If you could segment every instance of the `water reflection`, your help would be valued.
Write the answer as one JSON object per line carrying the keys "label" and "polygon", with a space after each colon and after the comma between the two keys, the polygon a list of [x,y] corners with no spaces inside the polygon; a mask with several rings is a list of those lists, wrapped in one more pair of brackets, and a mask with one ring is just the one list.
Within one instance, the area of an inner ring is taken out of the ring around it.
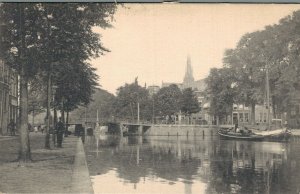
{"label": "water reflection", "polygon": [[300,155],[299,150],[300,146],[299,142],[282,143],[270,142],[258,142],[236,141],[220,140],[217,136],[204,138],[200,137],[147,137],[129,137],[107,136],[104,140],[97,137],[91,137],[85,144],[90,173],[94,187],[95,193],[184,193],[188,194],[195,193],[300,193]]}

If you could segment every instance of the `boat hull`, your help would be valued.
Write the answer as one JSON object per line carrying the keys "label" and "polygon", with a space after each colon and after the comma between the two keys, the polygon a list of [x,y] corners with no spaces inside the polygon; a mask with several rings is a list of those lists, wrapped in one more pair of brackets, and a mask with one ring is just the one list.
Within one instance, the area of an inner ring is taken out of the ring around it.
{"label": "boat hull", "polygon": [[264,136],[264,140],[269,141],[287,141],[291,138],[292,134],[290,130],[282,129],[275,129],[277,130],[264,131],[258,132],[254,132],[255,134]]}
{"label": "boat hull", "polygon": [[264,138],[265,137],[261,135],[249,134],[245,135],[237,133],[225,133],[224,131],[220,130],[219,129],[218,134],[219,134],[221,138],[228,139],[244,140],[251,141],[262,141]]}
{"label": "boat hull", "polygon": [[277,135],[271,135],[265,136],[265,140],[268,141],[289,141],[290,137],[291,139],[292,134],[288,132],[284,132],[286,133],[275,134]]}

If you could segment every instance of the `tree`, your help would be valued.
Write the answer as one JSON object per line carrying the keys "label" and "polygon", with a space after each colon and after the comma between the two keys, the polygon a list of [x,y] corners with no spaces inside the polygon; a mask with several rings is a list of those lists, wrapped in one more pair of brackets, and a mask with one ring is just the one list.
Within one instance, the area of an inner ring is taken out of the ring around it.
{"label": "tree", "polygon": [[53,66],[60,65],[80,65],[92,57],[97,57],[105,51],[109,51],[101,45],[99,36],[92,31],[92,26],[108,27],[116,8],[116,4],[110,4],[70,3],[66,4],[52,3],[51,4],[45,3],[10,3],[8,4],[4,3],[0,5],[1,37],[1,57],[4,61],[18,72],[20,76],[20,119],[21,125],[20,134],[21,144],[19,157],[21,161],[25,162],[30,160],[30,150],[27,126],[28,122],[28,82],[39,72],[46,72],[47,75],[48,99],[47,111],[49,119],[49,109],[51,81],[51,77]]}
{"label": "tree", "polygon": [[[65,67],[65,71],[57,71],[53,80],[54,84],[57,86],[57,90],[55,94],[55,107],[59,110],[69,112],[75,110],[79,106],[86,106],[90,102],[95,89],[98,84],[97,81],[98,77],[95,73],[95,69],[90,66],[89,64],[83,63],[84,64],[71,66],[73,68],[67,69]],[[67,71],[69,73],[63,73]]]}
{"label": "tree", "polygon": [[189,117],[192,113],[196,113],[200,111],[199,103],[198,102],[197,98],[192,89],[193,88],[187,88],[182,91],[182,94],[180,98],[179,105],[180,103],[180,108],[181,112]]}
{"label": "tree", "polygon": [[170,85],[171,86],[161,88],[158,92],[158,93],[154,95],[154,101],[155,111],[156,111],[155,115],[164,116],[169,115],[169,116],[174,114],[180,111],[180,99],[182,94],[180,90],[177,85],[174,84]]}
{"label": "tree", "polygon": [[296,11],[290,16],[285,17],[281,19],[278,25],[273,25],[273,30],[276,34],[278,42],[281,42],[275,48],[281,51],[282,55],[281,60],[275,63],[270,74],[271,80],[274,76],[276,78],[274,84],[274,93],[273,100],[276,105],[279,112],[284,112],[288,111],[291,105],[297,94],[300,90],[300,74],[299,41],[300,35],[299,31],[300,23],[300,11]]}
{"label": "tree", "polygon": [[0,20],[2,23],[1,38],[1,57],[9,66],[17,71],[20,77],[20,142],[21,140],[19,156],[20,161],[26,162],[31,160],[28,129],[28,82],[36,73],[38,68],[37,67],[38,63],[34,63],[34,61],[40,61],[39,55],[37,55],[39,46],[37,33],[40,29],[39,22],[39,14],[36,4],[28,4],[24,3],[20,4],[14,3],[5,4],[6,3],[0,5]]}
{"label": "tree", "polygon": [[181,112],[182,112],[187,115],[191,115],[192,113],[196,113],[200,111],[200,109],[198,101],[196,96],[192,89],[193,88],[187,88],[183,90],[182,93],[180,100],[180,108]]}
{"label": "tree", "polygon": [[92,96],[92,100],[90,102],[87,106],[80,106],[76,109],[74,111],[70,112],[70,119],[74,121],[82,119],[84,119],[86,113],[87,118],[96,118],[97,116],[97,111],[98,111],[99,122],[107,121],[111,119],[113,115],[113,104],[115,101],[115,96],[112,94],[102,89],[98,88],[97,88]]}
{"label": "tree", "polygon": [[28,114],[32,114],[33,118],[32,122],[34,125],[34,117],[39,114],[45,111],[46,103],[46,88],[44,84],[42,83],[44,82],[43,78],[44,77],[39,74],[38,74],[29,82],[28,87]]}
{"label": "tree", "polygon": [[234,87],[234,78],[232,70],[227,68],[222,68],[220,69],[214,68],[210,70],[210,74],[209,75],[206,79],[207,87],[206,92],[210,99],[210,112],[211,114],[216,116],[220,119],[222,120],[225,116],[231,114],[234,101],[236,97],[236,92]]}
{"label": "tree", "polygon": [[252,124],[255,124],[255,105],[263,101],[265,88],[265,80],[265,72],[262,70],[266,68],[266,59],[262,50],[261,42],[263,41],[263,36],[261,32],[258,31],[253,33],[247,34],[242,37],[237,46],[234,50],[226,50],[224,58],[224,66],[230,69],[233,73],[234,80],[236,91],[237,89],[236,103],[242,103],[246,105],[246,106],[251,105],[252,114],[251,120]]}
{"label": "tree", "polygon": [[134,82],[130,84],[126,84],[122,86],[117,89],[117,95],[114,104],[115,116],[118,118],[122,119],[126,119],[131,118],[132,121],[136,120],[138,114],[137,110],[138,104],[139,102],[140,114],[140,118],[145,118],[143,119],[149,120],[149,116],[151,119],[151,115],[149,115],[149,111],[146,111],[146,108],[149,107],[148,105],[150,101],[149,92],[145,89],[147,88],[141,87],[138,83],[137,77]]}
{"label": "tree", "polygon": [[[65,108],[69,112],[81,104],[88,104],[96,85],[97,77],[94,70],[86,61],[91,58],[98,57],[109,50],[103,47],[100,41],[100,36],[94,32],[92,27],[97,25],[103,28],[110,27],[110,20],[116,8],[116,4],[85,4],[79,3],[59,4],[47,3],[43,5],[43,21],[44,30],[40,34],[42,40],[45,40],[40,49],[45,60],[41,69],[47,73],[48,81],[47,80],[48,90],[48,94],[51,92],[51,84],[57,85],[58,89],[56,93],[56,104],[62,112],[62,117],[64,121],[64,114]],[[46,134],[45,148],[49,148],[49,133]],[[47,118],[50,116],[50,100],[48,95]]]}
{"label": "tree", "polygon": [[[237,46],[234,50],[229,50],[225,53],[224,62],[225,66],[231,68],[235,73],[237,88],[240,94],[239,101],[247,104],[251,104],[252,108],[252,123],[254,123],[255,104],[265,104],[268,109],[272,105],[274,116],[275,118],[277,113],[281,113],[288,110],[292,100],[300,89],[298,84],[300,75],[299,70],[299,41],[300,11],[296,11],[292,16],[288,16],[280,20],[279,24],[268,26],[263,30],[248,34],[242,37]],[[266,104],[266,71],[269,70],[269,88],[271,102],[270,104]]]}

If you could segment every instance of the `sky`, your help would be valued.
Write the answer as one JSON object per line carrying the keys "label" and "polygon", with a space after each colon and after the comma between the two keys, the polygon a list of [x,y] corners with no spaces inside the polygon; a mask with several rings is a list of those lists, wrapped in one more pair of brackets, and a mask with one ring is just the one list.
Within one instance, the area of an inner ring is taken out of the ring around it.
{"label": "sky", "polygon": [[99,82],[101,88],[115,94],[117,88],[127,83],[132,83],[137,76],[140,85],[156,85],[161,86],[162,82],[171,82],[182,83],[186,67],[187,56],[190,55],[195,80],[202,79],[209,75],[210,68],[221,68],[224,51],[235,47],[237,43],[244,34],[258,30],[263,30],[266,25],[271,25],[277,23],[282,18],[293,13],[292,12],[300,9],[300,5],[294,4],[175,4],[171,3],[165,4],[159,4],[125,4],[125,6],[119,6],[117,11],[114,16],[113,27],[108,29],[94,28],[94,31],[101,34],[101,41],[105,47],[112,51],[91,61],[92,66],[97,68],[97,73],[100,77]]}

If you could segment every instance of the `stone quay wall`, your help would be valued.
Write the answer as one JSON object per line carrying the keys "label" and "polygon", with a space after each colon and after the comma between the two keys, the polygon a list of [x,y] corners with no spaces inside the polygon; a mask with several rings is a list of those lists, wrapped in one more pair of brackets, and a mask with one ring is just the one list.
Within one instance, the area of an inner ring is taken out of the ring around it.
{"label": "stone quay wall", "polygon": [[217,130],[219,129],[215,126],[191,125],[152,125],[148,130],[144,132],[144,135],[155,136],[200,136],[217,135]]}

